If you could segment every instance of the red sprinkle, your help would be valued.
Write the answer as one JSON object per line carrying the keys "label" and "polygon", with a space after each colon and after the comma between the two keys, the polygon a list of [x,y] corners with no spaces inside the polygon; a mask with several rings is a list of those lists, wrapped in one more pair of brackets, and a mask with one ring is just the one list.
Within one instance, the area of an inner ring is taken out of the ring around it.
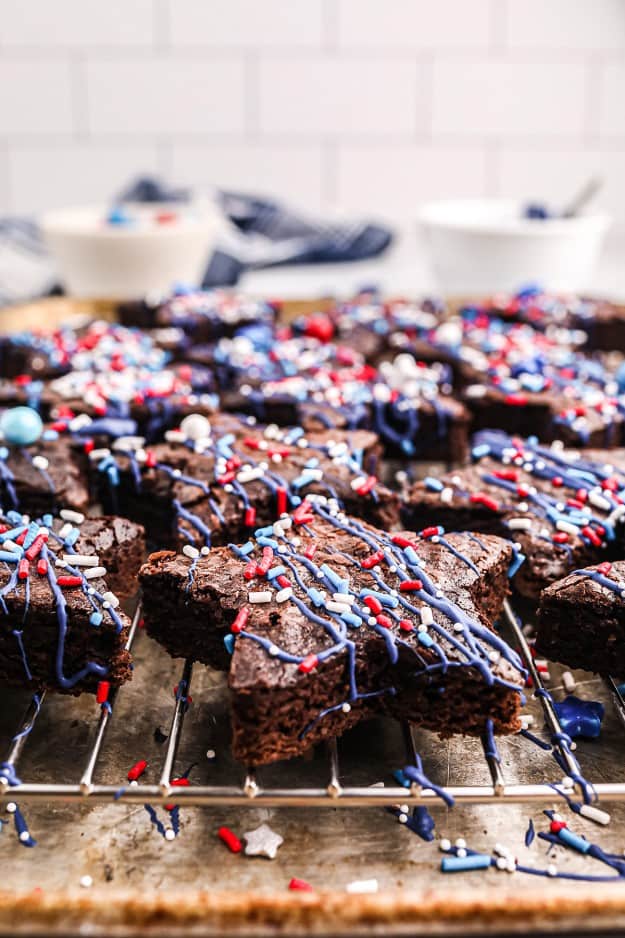
{"label": "red sprinkle", "polygon": [[[178,777],[170,780],[170,786],[175,787],[189,787],[190,785],[189,779],[186,777]],[[165,810],[172,811],[176,807],[175,803],[166,803],[164,806]]]}
{"label": "red sprinkle", "polygon": [[515,406],[526,406],[528,402],[528,398],[527,395],[521,394],[507,394],[504,398],[504,403],[508,405]]}
{"label": "red sprinkle", "polygon": [[277,584],[282,588],[287,588],[292,586],[291,582],[285,575],[281,574],[276,579]]}
{"label": "red sprinkle", "polygon": [[392,540],[393,544],[403,548],[410,547],[416,548],[416,545],[407,538],[401,535],[393,535]]}
{"label": "red sprinkle", "polygon": [[476,493],[470,496],[470,501],[476,504],[480,504],[493,511],[499,511],[499,503],[493,498],[483,493]]}
{"label": "red sprinkle", "polygon": [[364,599],[364,603],[371,611],[375,615],[376,615],[382,612],[382,605],[376,597],[372,596],[366,596]]}
{"label": "red sprinkle", "polygon": [[552,820],[550,824],[550,832],[557,834],[563,829],[567,827],[567,823],[564,821],[560,821]]}
{"label": "red sprinkle", "polygon": [[256,565],[256,574],[260,576],[265,576],[271,567],[274,557],[274,553],[273,549],[269,547],[264,547],[262,553],[262,558],[260,563]]}
{"label": "red sprinkle", "polygon": [[313,887],[309,883],[301,879],[297,878],[292,878],[288,885],[289,890],[300,891],[304,891],[313,892]]}
{"label": "red sprinkle", "polygon": [[140,760],[135,763],[127,773],[127,777],[129,781],[133,781],[138,780],[148,767],[148,762],[145,760]]}
{"label": "red sprinkle", "polygon": [[39,534],[25,552],[25,556],[28,561],[31,561],[35,559],[48,539],[48,535],[43,534]]}
{"label": "red sprinkle", "polygon": [[384,614],[380,614],[376,616],[376,620],[379,625],[385,628],[391,628],[393,624],[391,618]]}
{"label": "red sprinkle", "polygon": [[298,667],[299,671],[307,674],[311,672],[317,667],[318,663],[318,659],[317,655],[313,654],[309,654],[301,661]]}
{"label": "red sprinkle", "polygon": [[104,704],[108,699],[110,688],[110,682],[106,681],[101,681],[97,683],[96,696],[96,702],[99,704]]}
{"label": "red sprinkle", "polygon": [[363,485],[357,489],[357,494],[363,496],[371,492],[373,488],[374,488],[378,481],[376,476],[369,476]]}
{"label": "red sprinkle", "polygon": [[589,526],[585,526],[581,528],[581,534],[587,538],[595,546],[600,546],[602,542],[601,539],[595,531]]}
{"label": "red sprinkle", "polygon": [[610,572],[613,565],[609,562],[605,561],[598,565],[597,569],[602,575],[607,576]]}
{"label": "red sprinkle", "polygon": [[249,527],[253,527],[256,522],[256,511],[255,507],[248,507],[245,512],[244,522],[245,526]]}
{"label": "red sprinkle", "polygon": [[232,633],[238,633],[242,631],[246,624],[248,620],[249,616],[249,609],[245,607],[240,609],[235,618],[232,624],[231,629]]}
{"label": "red sprinkle", "polygon": [[421,590],[423,588],[423,584],[421,580],[409,580],[407,581],[403,581],[400,585],[400,592],[409,592]]}
{"label": "red sprinkle", "polygon": [[406,619],[402,619],[398,622],[401,630],[408,632],[414,631],[414,627],[413,623]]}
{"label": "red sprinkle", "polygon": [[384,558],[384,553],[381,551],[379,551],[361,561],[361,565],[363,569],[370,569],[380,563]]}
{"label": "red sprinkle", "polygon": [[304,556],[309,559],[312,559],[317,549],[317,544],[312,544],[308,546],[304,552]]}
{"label": "red sprinkle", "polygon": [[556,543],[566,543],[569,541],[569,537],[568,533],[564,532],[557,532],[552,536],[552,540]]}
{"label": "red sprinkle", "polygon": [[431,537],[439,535],[439,528],[436,526],[430,526],[423,529],[420,533],[423,538],[427,539]]}
{"label": "red sprinkle", "polygon": [[29,575],[29,562],[26,558],[22,558],[19,562],[18,567],[18,579],[23,580],[27,579]]}
{"label": "red sprinkle", "polygon": [[508,469],[506,470],[496,470],[492,473],[496,478],[508,481],[518,481],[518,470]]}
{"label": "red sprinkle", "polygon": [[250,561],[244,569],[243,574],[245,579],[250,580],[254,578],[257,574],[257,565],[255,561]]}
{"label": "red sprinkle", "polygon": [[277,500],[277,512],[279,516],[287,512],[287,492],[285,488],[279,487],[276,492]]}
{"label": "red sprinkle", "polygon": [[46,559],[42,558],[38,561],[37,570],[38,574],[43,575],[47,574],[48,568],[48,563]]}
{"label": "red sprinkle", "polygon": [[233,853],[237,853],[241,852],[242,844],[240,840],[229,828],[223,826],[219,828],[217,833],[219,837]]}

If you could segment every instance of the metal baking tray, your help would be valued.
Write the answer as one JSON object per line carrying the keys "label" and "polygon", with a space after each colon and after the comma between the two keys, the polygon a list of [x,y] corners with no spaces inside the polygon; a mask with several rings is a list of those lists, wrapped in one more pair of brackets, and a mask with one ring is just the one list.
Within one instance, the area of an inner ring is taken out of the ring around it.
{"label": "metal baking tray", "polygon": [[[136,665],[133,682],[118,693],[111,714],[101,711],[92,698],[61,698],[50,694],[43,702],[30,733],[12,741],[31,724],[34,711],[28,696],[0,690],[0,760],[13,761],[23,786],[0,792],[0,819],[9,820],[2,806],[17,801],[38,844],[33,850],[24,847],[6,823],[0,834],[0,934],[274,934],[407,934],[600,931],[625,927],[625,885],[573,883],[491,870],[446,876],[439,871],[440,855],[436,843],[425,843],[383,809],[385,805],[428,803],[439,836],[464,837],[471,848],[490,852],[496,842],[504,843],[525,863],[543,868],[548,862],[543,841],[524,847],[524,837],[530,818],[539,830],[547,828],[541,809],[565,805],[556,790],[564,774],[549,756],[519,736],[499,740],[500,763],[487,754],[480,739],[444,739],[381,719],[354,728],[334,746],[321,747],[299,759],[254,771],[236,764],[230,755],[226,679],[207,668],[172,660],[138,628],[138,613],[132,638]],[[574,756],[613,818],[607,829],[572,814],[572,826],[608,851],[622,853],[625,843],[624,704],[613,686],[582,672],[576,674],[579,695],[606,703],[602,742],[580,741]],[[241,835],[264,821],[285,838],[275,860],[230,854],[216,835],[223,824]],[[456,805],[450,810],[428,790],[399,788],[392,771],[410,762],[415,750],[421,754],[428,777],[454,794]],[[39,324],[94,310],[92,306],[62,300],[37,303],[25,310],[0,314],[23,327],[31,315]],[[144,805],[150,803],[167,826],[169,817],[162,806],[174,799],[180,807],[180,833],[170,842],[156,832]],[[530,701],[536,735],[548,736],[558,729],[548,702],[541,698]],[[558,870],[596,872],[590,860],[558,849]],[[346,894],[347,883],[375,878],[380,886],[376,894]],[[140,758],[150,763],[138,786],[129,786],[126,771]],[[551,665],[547,687],[556,699],[562,696],[561,669]],[[194,701],[187,712],[172,690],[183,679]],[[312,894],[287,891],[292,876],[313,884]],[[191,786],[171,792],[170,779],[188,770]],[[523,634],[510,614],[513,639],[526,655]],[[90,889],[79,886],[84,875],[94,880]],[[101,303],[97,314],[111,310]]]}

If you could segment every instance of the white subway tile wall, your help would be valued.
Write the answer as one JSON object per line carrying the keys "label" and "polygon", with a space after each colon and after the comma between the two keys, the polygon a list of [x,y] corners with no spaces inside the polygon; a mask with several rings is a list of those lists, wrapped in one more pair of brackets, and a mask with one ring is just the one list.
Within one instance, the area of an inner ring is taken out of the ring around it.
{"label": "white subway tile wall", "polygon": [[141,173],[157,174],[176,185],[218,185],[281,197],[309,212],[349,213],[411,224],[424,200],[445,196],[512,195],[561,203],[591,174],[601,173],[607,182],[597,204],[614,214],[618,226],[625,231],[625,0],[167,0],[58,0],[48,3],[0,0],[0,212],[33,212],[69,203],[106,199]]}

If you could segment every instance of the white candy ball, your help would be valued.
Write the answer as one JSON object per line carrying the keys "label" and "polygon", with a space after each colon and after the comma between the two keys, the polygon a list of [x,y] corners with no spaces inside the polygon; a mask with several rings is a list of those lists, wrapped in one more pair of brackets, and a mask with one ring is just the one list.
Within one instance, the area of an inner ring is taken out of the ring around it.
{"label": "white candy ball", "polygon": [[180,428],[187,439],[194,440],[204,439],[210,435],[210,424],[207,418],[199,414],[192,414],[181,420]]}

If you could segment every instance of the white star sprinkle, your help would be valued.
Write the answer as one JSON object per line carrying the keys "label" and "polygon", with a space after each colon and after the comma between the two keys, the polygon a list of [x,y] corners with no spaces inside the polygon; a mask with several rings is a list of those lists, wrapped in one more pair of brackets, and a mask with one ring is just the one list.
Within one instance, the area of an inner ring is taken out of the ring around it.
{"label": "white star sprinkle", "polygon": [[283,842],[283,838],[275,832],[266,824],[261,824],[259,827],[252,831],[244,833],[243,837],[246,843],[245,850],[245,854],[251,856],[263,856],[273,860],[276,857],[277,851]]}

